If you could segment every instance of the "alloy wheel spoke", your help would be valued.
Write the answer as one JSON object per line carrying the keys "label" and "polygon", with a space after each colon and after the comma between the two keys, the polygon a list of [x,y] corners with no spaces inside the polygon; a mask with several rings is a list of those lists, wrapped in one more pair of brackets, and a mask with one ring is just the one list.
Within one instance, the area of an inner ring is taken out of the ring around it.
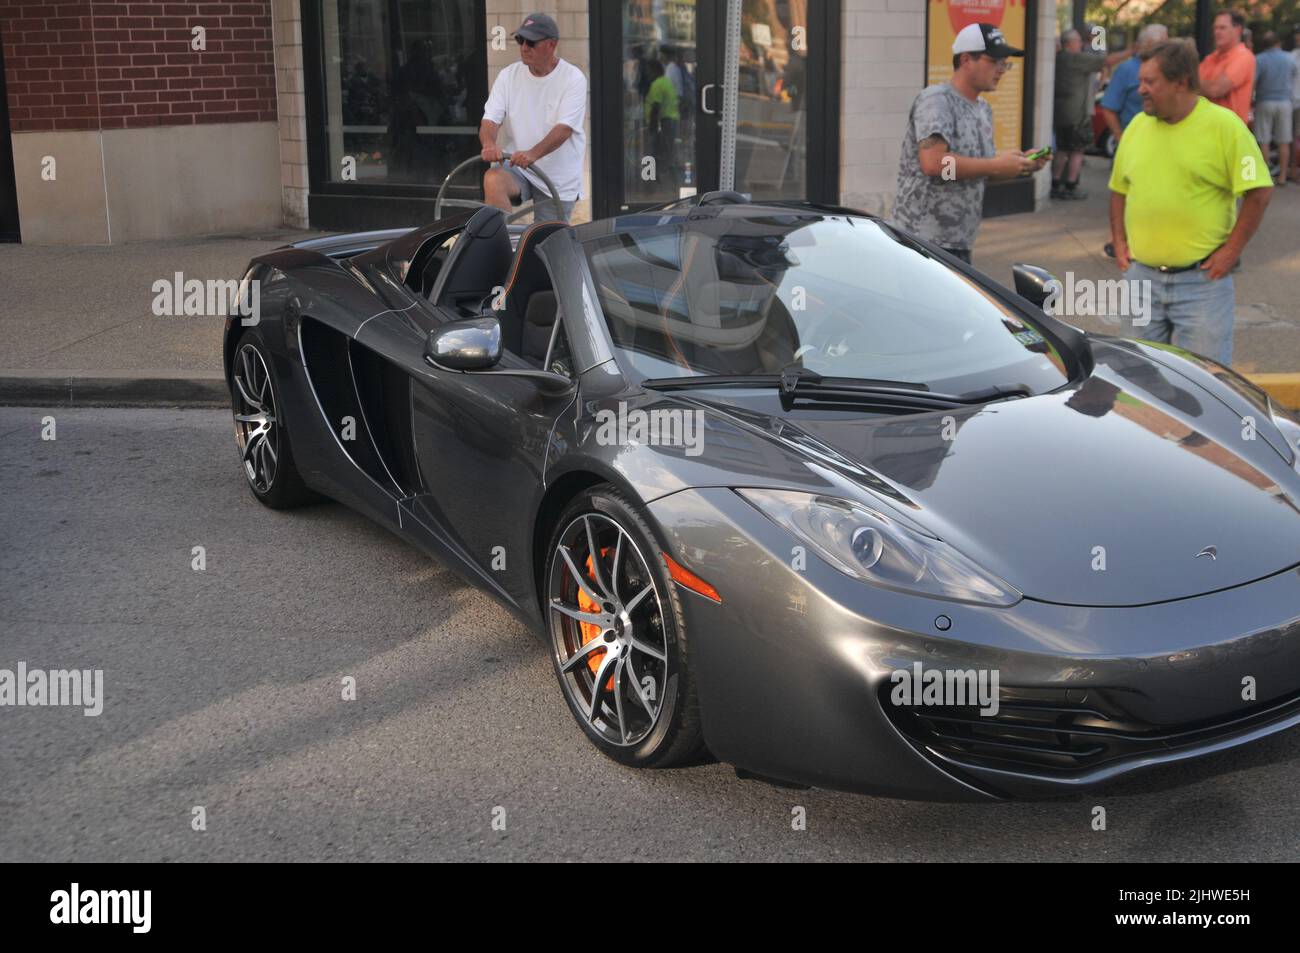
{"label": "alloy wheel spoke", "polygon": [[640,679],[635,669],[631,655],[627,657],[627,669],[629,673],[633,689],[636,696],[645,710],[652,720],[655,718],[655,713],[649,700],[646,696]]}
{"label": "alloy wheel spoke", "polygon": [[584,593],[594,602],[599,604],[605,600],[590,586],[585,573],[580,572],[571,555],[567,546],[561,544],[558,548],[561,556],[573,577]]}
{"label": "alloy wheel spoke", "polygon": [[244,379],[235,374],[234,381],[239,392],[242,400],[257,411],[261,413],[264,409],[261,403],[250,394]]}
{"label": "alloy wheel spoke", "polygon": [[562,663],[561,670],[564,674],[568,674],[586,662],[588,658],[594,651],[605,648],[605,643],[599,639],[593,639],[580,647],[575,653]]}
{"label": "alloy wheel spoke", "polygon": [[644,588],[626,604],[624,608],[626,613],[630,614],[645,598],[649,594],[653,591],[653,585],[651,584]]}
{"label": "alloy wheel spoke", "polygon": [[595,601],[602,602],[613,597],[608,586],[606,586],[601,568],[601,554],[599,549],[596,545],[595,538],[591,525],[590,517],[584,517],[584,524],[589,550],[593,577],[600,590],[605,594],[603,598]]}
{"label": "alloy wheel spoke", "polygon": [[633,635],[631,640],[634,648],[662,662],[667,662],[666,654],[660,649]]}
{"label": "alloy wheel spoke", "polygon": [[610,593],[616,604],[618,600],[618,579],[623,539],[625,535],[620,526],[617,537],[610,578]]}
{"label": "alloy wheel spoke", "polygon": [[552,609],[580,622],[604,627],[605,621],[603,616],[591,613],[585,612],[578,608],[570,606],[557,599],[553,599],[550,604]]}
{"label": "alloy wheel spoke", "polygon": [[594,726],[596,717],[600,711],[600,701],[604,691],[604,685],[608,681],[611,668],[615,666],[616,660],[610,653],[606,653],[597,671],[593,685],[588,714],[588,722]]}
{"label": "alloy wheel spoke", "polygon": [[616,713],[619,725],[620,740],[625,743],[628,739],[627,722],[624,711],[622,682],[626,659],[620,657],[616,664],[614,676],[614,696]]}

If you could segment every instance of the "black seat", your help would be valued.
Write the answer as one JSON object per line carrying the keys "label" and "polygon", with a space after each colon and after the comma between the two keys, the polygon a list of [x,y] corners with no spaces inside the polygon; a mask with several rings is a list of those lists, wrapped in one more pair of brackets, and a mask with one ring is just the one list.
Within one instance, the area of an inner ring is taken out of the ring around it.
{"label": "black seat", "polygon": [[494,207],[484,207],[475,212],[466,225],[443,265],[429,299],[434,305],[455,308],[466,314],[475,313],[478,304],[491,294],[492,290],[501,285],[511,263],[512,249],[503,211]]}
{"label": "black seat", "polygon": [[533,224],[521,235],[503,295],[502,306],[493,311],[501,323],[503,348],[517,355],[523,356],[523,340],[529,302],[536,292],[553,291],[550,275],[537,251],[538,245],[557,231],[567,227],[566,223],[555,221]]}
{"label": "black seat", "polygon": [[540,290],[533,293],[528,302],[522,333],[522,340],[520,356],[541,369],[546,357],[558,311],[557,299],[554,290]]}

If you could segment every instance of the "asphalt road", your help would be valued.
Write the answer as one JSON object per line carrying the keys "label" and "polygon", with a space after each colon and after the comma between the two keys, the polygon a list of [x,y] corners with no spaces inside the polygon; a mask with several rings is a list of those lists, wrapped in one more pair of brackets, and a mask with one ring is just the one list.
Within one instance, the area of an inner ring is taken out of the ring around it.
{"label": "asphalt road", "polygon": [[[738,779],[725,764],[649,773],[623,768],[593,750],[570,719],[539,641],[489,599],[402,542],[336,504],[285,514],[264,510],[243,487],[227,416],[215,411],[65,410],[56,414],[57,440],[42,441],[39,408],[0,408],[0,668],[103,668],[105,703],[98,718],[70,708],[0,707],[0,860],[1014,860],[1295,861],[1300,848],[1300,731],[1193,765],[1172,766],[1078,798],[1035,803],[972,805],[913,803],[816,790],[792,792]],[[1106,808],[1107,830],[1092,830],[1094,806]],[[205,547],[206,570],[192,570],[192,547]],[[356,678],[356,701],[341,698],[343,677]],[[205,808],[206,831],[192,830],[193,807]],[[791,829],[794,807],[806,809],[806,830]]]}

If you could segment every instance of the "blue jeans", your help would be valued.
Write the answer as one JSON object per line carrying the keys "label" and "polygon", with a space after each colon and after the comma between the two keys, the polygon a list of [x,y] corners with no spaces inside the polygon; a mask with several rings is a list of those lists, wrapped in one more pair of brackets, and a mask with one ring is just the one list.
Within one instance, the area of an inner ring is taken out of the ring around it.
{"label": "blue jeans", "polygon": [[1199,268],[1171,274],[1163,273],[1134,261],[1124,277],[1133,282],[1149,282],[1149,299],[1134,286],[1130,296],[1142,293],[1150,323],[1138,326],[1133,319],[1124,319],[1124,331],[1144,340],[1162,343],[1169,343],[1230,366],[1232,355],[1235,306],[1235,290],[1231,274],[1218,280],[1210,280],[1207,272]]}

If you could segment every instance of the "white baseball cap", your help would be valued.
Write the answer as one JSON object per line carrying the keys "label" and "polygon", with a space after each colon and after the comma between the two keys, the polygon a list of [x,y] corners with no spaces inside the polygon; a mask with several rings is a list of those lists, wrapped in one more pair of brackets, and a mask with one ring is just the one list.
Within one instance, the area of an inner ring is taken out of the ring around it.
{"label": "white baseball cap", "polygon": [[1024,57],[1024,51],[1008,45],[1001,31],[995,25],[984,23],[974,23],[966,26],[957,35],[952,46],[953,55],[964,53],[984,53],[994,58],[1017,57]]}

